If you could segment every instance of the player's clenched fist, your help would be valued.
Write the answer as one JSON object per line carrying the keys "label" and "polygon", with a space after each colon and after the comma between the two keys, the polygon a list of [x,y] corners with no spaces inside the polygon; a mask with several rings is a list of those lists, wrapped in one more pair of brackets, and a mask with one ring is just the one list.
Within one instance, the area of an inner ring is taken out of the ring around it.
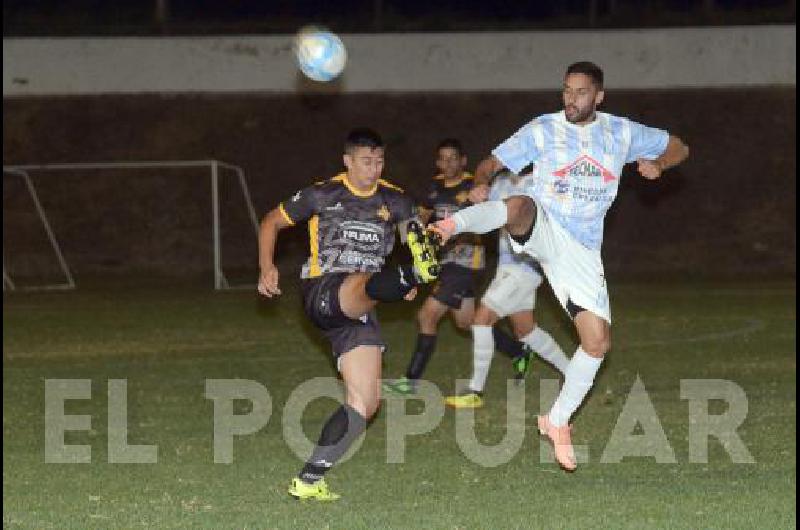
{"label": "player's clenched fist", "polygon": [[279,274],[278,269],[273,265],[262,268],[258,284],[258,291],[260,294],[270,298],[282,294],[278,286]]}
{"label": "player's clenched fist", "polygon": [[638,159],[638,165],[637,169],[642,176],[647,179],[654,180],[659,178],[664,168],[660,162],[656,160]]}

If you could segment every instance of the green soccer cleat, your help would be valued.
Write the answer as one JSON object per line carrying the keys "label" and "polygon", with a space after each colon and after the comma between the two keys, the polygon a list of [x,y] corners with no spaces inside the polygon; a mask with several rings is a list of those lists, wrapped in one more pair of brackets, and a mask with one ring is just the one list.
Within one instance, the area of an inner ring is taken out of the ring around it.
{"label": "green soccer cleat", "polygon": [[474,409],[483,407],[484,401],[480,393],[471,390],[461,394],[447,397],[445,400],[445,405],[455,408],[461,408]]}
{"label": "green soccer cleat", "polygon": [[515,378],[518,382],[524,380],[531,367],[533,354],[532,350],[527,346],[525,346],[525,354],[512,359],[512,366],[515,373]]}
{"label": "green soccer cleat", "polygon": [[313,484],[308,484],[299,478],[295,477],[287,493],[298,500],[302,500],[311,499],[319,501],[334,501],[339,499],[340,495],[334,493],[329,490],[327,484],[323,478]]}
{"label": "green soccer cleat", "polygon": [[429,283],[434,281],[438,278],[441,268],[438,262],[437,254],[438,250],[438,236],[430,231],[426,230],[416,221],[408,223],[407,244],[412,256],[414,269],[420,283]]}
{"label": "green soccer cleat", "polygon": [[383,393],[390,395],[412,395],[416,394],[416,386],[414,381],[409,379],[404,376],[399,379],[388,381],[384,381],[382,384]]}

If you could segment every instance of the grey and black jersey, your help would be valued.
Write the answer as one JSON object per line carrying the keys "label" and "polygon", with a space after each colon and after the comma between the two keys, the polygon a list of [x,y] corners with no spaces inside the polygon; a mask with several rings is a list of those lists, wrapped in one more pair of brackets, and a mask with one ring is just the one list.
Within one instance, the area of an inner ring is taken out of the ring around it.
{"label": "grey and black jersey", "polygon": [[[440,176],[435,176],[428,193],[421,206],[432,211],[431,223],[453,215],[456,211],[471,205],[468,199],[469,192],[474,183],[472,174],[464,171],[458,183],[446,187],[444,177]],[[483,270],[485,261],[484,250],[480,236],[475,234],[460,234],[445,245],[439,259],[443,263],[451,263],[474,270]]]}
{"label": "grey and black jersey", "polygon": [[279,205],[280,210],[290,225],[307,220],[309,233],[309,258],[302,270],[301,278],[316,278],[328,273],[345,272],[376,272],[381,269],[394,244],[397,225],[411,219],[415,214],[414,203],[401,189],[381,179],[372,191],[363,193],[353,188],[343,173],[331,179],[302,189],[289,199]]}

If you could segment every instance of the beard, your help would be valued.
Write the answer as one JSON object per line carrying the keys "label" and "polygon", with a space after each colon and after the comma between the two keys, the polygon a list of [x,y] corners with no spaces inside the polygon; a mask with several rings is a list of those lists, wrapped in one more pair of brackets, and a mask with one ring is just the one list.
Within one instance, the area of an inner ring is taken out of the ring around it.
{"label": "beard", "polygon": [[584,109],[580,109],[574,106],[570,106],[565,108],[565,115],[568,121],[572,123],[579,123],[588,121],[591,118],[595,111],[595,107],[591,107]]}

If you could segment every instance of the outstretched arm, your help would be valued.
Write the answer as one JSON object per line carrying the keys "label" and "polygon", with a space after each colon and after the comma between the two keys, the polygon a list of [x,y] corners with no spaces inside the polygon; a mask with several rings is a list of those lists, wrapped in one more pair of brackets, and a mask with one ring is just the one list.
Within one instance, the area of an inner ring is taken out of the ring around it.
{"label": "outstretched arm", "polygon": [[638,159],[638,170],[643,177],[652,180],[659,178],[664,171],[681,163],[689,156],[689,148],[680,138],[670,135],[668,143],[664,153],[652,160],[642,159]]}
{"label": "outstretched arm", "polygon": [[274,253],[278,232],[282,229],[292,225],[279,207],[269,212],[263,219],[260,226],[258,242],[259,244],[259,257],[260,275],[258,285],[258,292],[261,294],[270,298],[282,294],[278,285],[279,275],[278,270],[274,263]]}

